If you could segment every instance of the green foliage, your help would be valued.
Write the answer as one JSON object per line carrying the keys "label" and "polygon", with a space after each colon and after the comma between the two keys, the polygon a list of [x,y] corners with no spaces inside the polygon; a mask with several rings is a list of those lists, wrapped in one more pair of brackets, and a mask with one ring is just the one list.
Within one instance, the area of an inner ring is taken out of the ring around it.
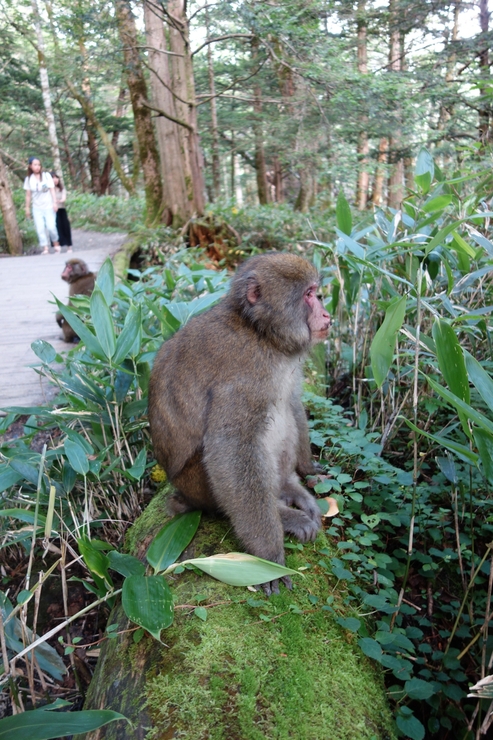
{"label": "green foliage", "polygon": [[17,715],[0,719],[0,739],[8,740],[14,736],[19,740],[56,740],[62,737],[71,736],[75,733],[80,733],[95,730],[111,722],[127,719],[122,715],[110,710],[86,710],[72,713],[68,712],[59,713],[53,710],[69,706],[69,702],[58,700],[54,703],[35,710],[27,711]]}

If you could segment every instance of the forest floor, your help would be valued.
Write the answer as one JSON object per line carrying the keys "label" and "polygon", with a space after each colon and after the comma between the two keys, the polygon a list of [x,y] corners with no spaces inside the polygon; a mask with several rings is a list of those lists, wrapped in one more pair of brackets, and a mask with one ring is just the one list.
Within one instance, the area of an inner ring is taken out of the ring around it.
{"label": "forest floor", "polygon": [[60,279],[66,260],[72,257],[82,258],[93,272],[97,271],[108,255],[113,256],[121,246],[127,235],[122,233],[100,233],[73,229],[73,252],[68,254],[65,247],[60,254],[52,252],[48,255],[37,254],[19,257],[1,256],[0,265],[0,409],[11,406],[35,406],[49,401],[56,390],[36,373],[32,365],[41,364],[31,348],[32,342],[39,338],[49,342],[60,353],[65,352],[73,346],[62,341],[62,333],[55,320],[56,307],[53,296],[65,302],[68,295],[68,285]]}

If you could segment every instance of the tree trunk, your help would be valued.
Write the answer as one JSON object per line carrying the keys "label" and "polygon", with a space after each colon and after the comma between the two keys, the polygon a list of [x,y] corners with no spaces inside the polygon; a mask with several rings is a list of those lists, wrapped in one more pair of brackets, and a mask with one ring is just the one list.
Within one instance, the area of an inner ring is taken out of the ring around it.
{"label": "tree trunk", "polygon": [[[358,144],[357,148],[358,162],[358,175],[356,199],[356,205],[359,210],[365,210],[367,206],[369,183],[369,174],[368,169],[369,161],[368,157],[369,153],[369,144],[367,131],[368,119],[367,115],[362,115],[360,122],[361,127],[358,136]],[[367,62],[367,36],[366,13],[366,0],[358,0],[357,17],[357,64],[359,75],[365,75],[368,73]]]}
{"label": "tree trunk", "polygon": [[21,255],[23,246],[20,232],[17,220],[15,207],[9,182],[7,169],[0,155],[0,208],[2,215],[9,253],[15,255]]}
{"label": "tree trunk", "polygon": [[46,63],[44,40],[41,27],[41,21],[37,4],[37,0],[31,0],[34,23],[37,39],[37,44],[38,60],[40,71],[40,77],[43,101],[44,105],[53,160],[53,166],[56,172],[62,175],[61,162],[54,115],[51,98],[48,73]]}
{"label": "tree trunk", "polygon": [[[157,740],[176,737],[198,740],[206,738],[246,739],[302,737],[306,740],[320,740],[324,738],[395,738],[392,718],[387,703],[380,665],[364,656],[353,635],[336,623],[335,614],[322,610],[329,593],[338,586],[335,578],[320,566],[320,549],[332,547],[324,534],[319,534],[316,545],[286,552],[289,567],[306,569],[304,577],[295,575],[292,592],[281,586],[281,594],[268,599],[260,592],[254,594],[190,571],[167,577],[177,600],[173,625],[161,633],[163,645],[146,634],[136,645],[133,641],[136,625],[130,624],[119,605],[113,611],[108,622],[117,626],[114,639],[104,641],[85,704],[85,709],[109,709],[121,712],[134,723],[115,722],[73,740],[143,740],[151,734]],[[203,516],[197,534],[183,555],[188,558],[239,549],[228,522]],[[151,539],[166,522],[164,495],[159,492],[128,533],[127,542],[131,553],[143,560]],[[193,614],[197,603],[206,610],[207,620],[203,621]],[[350,616],[343,604],[338,600],[338,616]]]}
{"label": "tree trunk", "polygon": [[480,0],[479,4],[480,14],[480,24],[482,36],[481,43],[482,47],[479,52],[480,79],[481,78],[479,89],[480,94],[479,125],[479,140],[484,147],[491,138],[490,131],[490,127],[491,107],[489,101],[491,76],[489,58],[489,42],[487,37],[489,29],[489,19],[488,0]]}
{"label": "tree trunk", "polygon": [[68,167],[71,181],[73,187],[77,181],[77,177],[76,170],[72,155],[70,148],[68,139],[65,128],[64,119],[62,111],[58,109],[59,120],[60,124],[60,128],[64,152]]}
{"label": "tree trunk", "polygon": [[[393,133],[389,139],[390,171],[388,198],[388,206],[399,210],[404,195],[403,186],[404,174],[404,170],[401,151],[402,145],[402,132],[400,126],[400,122],[395,127]],[[401,36],[399,29],[399,13],[398,0],[389,0],[390,36],[389,70],[395,73],[399,73],[402,69],[402,59]],[[398,122],[400,121],[401,115],[400,111],[396,109],[395,116]]]}
{"label": "tree trunk", "polygon": [[[461,0],[457,0],[454,5],[454,20],[452,30],[450,46],[451,50],[447,57],[445,80],[447,87],[452,84],[455,74],[456,57],[455,44],[458,38],[459,30],[459,20]],[[446,106],[441,102],[439,117],[437,127],[441,131],[445,131],[447,123],[451,119],[453,108],[453,104],[448,102]],[[448,138],[446,132],[444,138]]]}
{"label": "tree trunk", "polygon": [[[212,44],[209,44],[207,48],[208,65],[209,87],[211,98],[210,102],[211,114],[211,128],[212,150],[212,184],[214,200],[218,199],[220,195],[220,170],[219,143],[217,109],[215,93],[215,88],[214,69],[212,55]],[[208,6],[206,2],[206,29],[207,37],[210,37],[210,28]]]}
{"label": "tree trunk", "polygon": [[[262,119],[262,110],[261,89],[260,84],[256,81],[253,87],[253,95],[254,99],[253,106],[254,114],[253,127],[255,146],[255,161],[257,188],[259,203],[262,205],[269,203],[269,193],[266,172],[266,166],[264,145]],[[258,53],[259,44],[258,39],[254,38],[251,43],[252,51],[252,56],[255,62]]]}
{"label": "tree trunk", "polygon": [[186,12],[186,0],[168,0],[166,18],[169,29],[169,48],[174,54],[171,58],[171,75],[177,113],[180,120],[185,122],[188,126],[180,125],[178,129],[181,142],[185,181],[191,212],[199,216],[203,214],[204,208],[204,195],[203,162],[199,144],[197,124],[197,114],[193,68],[189,37],[189,27]]}
{"label": "tree trunk", "polygon": [[147,86],[144,76],[138,48],[139,44],[136,27],[129,0],[115,0],[117,23],[122,46],[127,80],[134,117],[134,122],[139,151],[140,162],[143,173],[146,203],[146,225],[158,224],[162,217],[164,208],[162,183],[160,171],[160,162],[150,108],[144,104],[148,99]]}
{"label": "tree trunk", "polygon": [[155,122],[160,155],[166,222],[176,228],[183,225],[193,212],[193,203],[189,198],[185,177],[186,172],[179,128],[174,119],[178,119],[172,85],[169,57],[169,44],[166,39],[162,11],[152,0],[147,0],[144,4],[144,15],[150,73],[150,80],[153,105],[168,114],[170,118],[163,115],[156,117]]}
{"label": "tree trunk", "polygon": [[[88,150],[88,160],[91,179],[91,192],[97,195],[101,195],[101,181],[98,142],[96,134],[96,130],[91,121],[86,115],[86,126]],[[82,81],[82,91],[88,101],[92,100],[90,80],[88,72],[87,53],[83,37],[80,35],[78,40],[82,63],[83,78]]]}
{"label": "tree trunk", "polygon": [[[100,188],[101,195],[107,194],[109,190],[110,178],[112,166],[112,160],[109,154],[107,154],[101,175]],[[125,107],[124,105],[126,93],[126,88],[121,86],[118,98],[117,105],[115,112],[115,117],[122,118]],[[119,131],[114,129],[111,141],[112,146],[116,150],[119,137]]]}
{"label": "tree trunk", "polygon": [[380,207],[383,202],[383,192],[386,173],[385,167],[387,162],[388,144],[388,138],[382,137],[379,143],[379,149],[375,174],[372,198],[372,202],[373,206]]}

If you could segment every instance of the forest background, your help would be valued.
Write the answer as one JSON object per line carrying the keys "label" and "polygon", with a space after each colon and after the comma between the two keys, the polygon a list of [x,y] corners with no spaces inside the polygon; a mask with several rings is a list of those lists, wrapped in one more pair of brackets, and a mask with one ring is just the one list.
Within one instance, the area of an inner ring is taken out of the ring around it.
{"label": "forest background", "polygon": [[[67,494],[85,522],[89,489],[93,518],[122,518],[120,492],[125,489],[125,514],[130,519],[141,509],[151,456],[145,420],[146,369],[161,340],[223,293],[229,267],[247,253],[279,248],[306,253],[320,269],[325,300],[334,320],[327,349],[313,354],[306,399],[312,415],[311,437],[329,476],[314,489],[335,497],[341,510],[326,529],[340,555],[324,565],[345,589],[345,604],[356,612],[348,617],[327,600],[342,625],[385,671],[400,736],[482,738],[491,730],[492,643],[490,630],[493,576],[491,499],[493,434],[491,330],[493,250],[490,231],[492,115],[489,2],[332,2],[324,0],[289,2],[65,2],[0,0],[0,249],[15,254],[35,249],[35,233],[22,214],[27,156],[39,156],[45,167],[60,171],[69,190],[69,212],[74,224],[129,231],[137,240],[142,268],[158,263],[137,280],[116,288],[108,266],[102,272],[96,303],[82,302],[73,309],[87,326],[80,349],[72,350],[63,369],[53,370],[50,346],[37,345],[42,371],[59,385],[68,410],[55,419],[63,445],[48,455],[31,444],[40,427],[52,429],[53,415],[33,409],[20,437],[1,444],[0,479],[5,508],[2,517],[4,551],[23,562],[22,547],[33,553],[37,545],[22,529],[36,501],[49,509],[49,495],[36,471],[46,470],[62,499]],[[94,412],[114,392],[114,406],[107,436],[117,438],[111,450],[89,425],[77,433],[69,415]],[[23,591],[15,580],[16,608],[3,616],[28,624],[29,564]],[[69,543],[75,532],[63,515],[59,523]],[[3,418],[1,432],[19,419],[19,409]],[[21,649],[12,637],[4,667]],[[27,691],[36,706],[34,682],[28,671]],[[3,565],[7,585],[14,569],[8,558]],[[101,502],[101,479],[114,494]],[[90,368],[91,388],[76,381]],[[49,675],[59,677],[61,668],[47,661]],[[360,615],[372,611],[373,631]],[[471,684],[487,682],[468,697]],[[206,262],[195,249],[205,246]],[[148,293],[159,297],[150,308]],[[115,523],[114,540],[123,534]]]}

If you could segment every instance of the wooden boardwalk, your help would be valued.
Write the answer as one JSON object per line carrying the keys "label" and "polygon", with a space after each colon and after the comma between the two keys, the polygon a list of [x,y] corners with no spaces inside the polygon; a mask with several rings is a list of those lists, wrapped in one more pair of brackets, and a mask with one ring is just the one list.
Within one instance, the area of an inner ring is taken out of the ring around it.
{"label": "wooden boardwalk", "polygon": [[[92,271],[97,271],[107,256],[113,254],[125,239],[125,234],[92,234],[74,231],[74,253],[66,254],[65,250],[58,254],[0,258],[0,409],[10,406],[34,406],[47,402],[54,394],[54,390],[46,380],[41,378],[30,365],[41,363],[31,348],[31,343],[37,339],[42,339],[52,344],[59,354],[72,348],[61,339],[62,333],[55,320],[56,307],[53,296],[67,303],[68,286],[60,277],[66,260],[72,257],[82,258]],[[81,239],[77,240],[77,235],[84,235]],[[82,248],[76,247],[79,242]]]}

